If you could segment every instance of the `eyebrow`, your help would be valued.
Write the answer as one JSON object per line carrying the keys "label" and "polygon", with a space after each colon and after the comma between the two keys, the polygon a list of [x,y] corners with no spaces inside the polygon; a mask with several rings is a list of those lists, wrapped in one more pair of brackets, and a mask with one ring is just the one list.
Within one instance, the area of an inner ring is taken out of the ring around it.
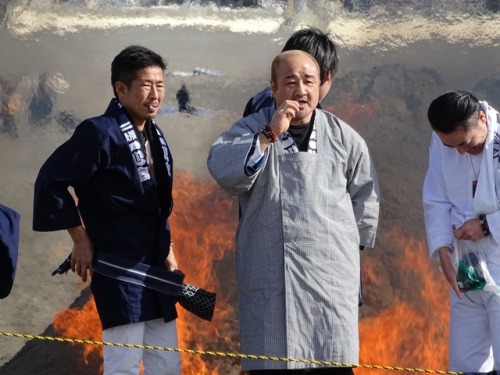
{"label": "eyebrow", "polygon": [[140,79],[138,80],[142,83],[158,84],[162,84],[166,81],[163,80],[157,81],[149,79]]}
{"label": "eyebrow", "polygon": [[[285,76],[285,79],[296,79],[301,77],[303,75],[301,74],[291,74],[287,76]],[[313,74],[305,74],[305,78],[314,78],[317,77]]]}

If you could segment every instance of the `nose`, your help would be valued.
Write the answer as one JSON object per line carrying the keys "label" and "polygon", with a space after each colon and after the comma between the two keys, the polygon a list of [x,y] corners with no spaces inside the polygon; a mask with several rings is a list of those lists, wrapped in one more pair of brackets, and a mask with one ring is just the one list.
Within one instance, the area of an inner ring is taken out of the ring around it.
{"label": "nose", "polygon": [[149,91],[149,97],[153,99],[158,99],[160,96],[160,88],[156,87],[156,85],[151,85],[151,89]]}
{"label": "nose", "polygon": [[460,154],[465,154],[467,151],[467,147],[465,146],[459,146],[458,145],[457,150]]}
{"label": "nose", "polygon": [[159,97],[159,89],[154,85],[152,85],[150,91],[149,95],[150,97],[155,99]]}
{"label": "nose", "polygon": [[303,82],[299,82],[297,86],[297,91],[300,95],[304,95],[306,92],[306,86]]}

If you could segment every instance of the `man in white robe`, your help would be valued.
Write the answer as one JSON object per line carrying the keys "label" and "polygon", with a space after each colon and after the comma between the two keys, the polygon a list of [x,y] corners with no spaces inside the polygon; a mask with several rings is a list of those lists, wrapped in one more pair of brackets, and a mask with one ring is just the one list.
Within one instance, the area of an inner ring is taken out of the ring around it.
{"label": "man in white robe", "polygon": [[[302,51],[294,50],[280,53],[273,61],[271,72],[271,84],[277,107],[269,107],[240,120],[220,136],[210,148],[208,159],[209,171],[222,188],[232,195],[238,195],[241,214],[236,240],[236,255],[241,347],[242,353],[301,359],[331,361],[353,364],[358,363],[359,346],[358,329],[358,295],[360,283],[360,246],[373,247],[378,223],[379,203],[379,189],[375,170],[365,142],[352,128],[330,113],[317,109],[320,83],[319,66],[312,56]],[[327,368],[310,363],[247,359],[242,361],[242,369],[253,374],[305,373],[352,374],[351,367]]]}
{"label": "man in white robe", "polygon": [[[429,166],[423,186],[423,199],[427,240],[431,258],[439,262],[446,279],[451,286],[450,305],[449,366],[451,371],[470,372],[486,372],[500,369],[500,296],[496,285],[500,284],[500,195],[499,140],[500,114],[485,102],[479,102],[471,93],[464,91],[450,91],[436,98],[429,107],[428,118],[433,130],[429,159]],[[483,273],[490,276],[489,289],[471,290],[464,287],[457,278],[456,261],[459,245],[477,251],[485,257]]]}

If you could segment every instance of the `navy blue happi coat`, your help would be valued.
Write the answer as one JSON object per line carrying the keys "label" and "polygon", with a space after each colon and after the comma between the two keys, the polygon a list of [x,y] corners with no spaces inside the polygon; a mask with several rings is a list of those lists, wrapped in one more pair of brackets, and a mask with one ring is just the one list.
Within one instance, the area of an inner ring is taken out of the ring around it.
{"label": "navy blue happi coat", "polygon": [[10,294],[15,277],[18,256],[19,240],[19,226],[20,216],[17,212],[10,208],[0,204],[0,298],[5,298]]}
{"label": "navy blue happi coat", "polygon": [[[103,115],[86,120],[79,125],[70,139],[58,148],[41,167],[35,186],[33,229],[39,231],[50,231],[66,229],[84,224],[94,247],[94,261],[101,251],[162,268],[169,251],[170,237],[168,218],[172,208],[172,158],[161,129],[151,120],[146,125],[154,160],[154,169],[149,169],[144,142],[118,101],[114,98]],[[91,287],[102,324],[104,329],[125,324],[160,318],[170,321],[176,318],[175,298],[144,288],[94,273],[91,282]],[[77,204],[67,188],[72,187],[77,198]]]}

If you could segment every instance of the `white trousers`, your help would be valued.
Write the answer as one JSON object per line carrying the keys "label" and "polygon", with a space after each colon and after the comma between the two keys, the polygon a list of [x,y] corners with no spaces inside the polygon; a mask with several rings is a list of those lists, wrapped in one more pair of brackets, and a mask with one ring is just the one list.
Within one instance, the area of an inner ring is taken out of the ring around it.
{"label": "white trousers", "polygon": [[474,291],[463,293],[460,300],[452,290],[450,300],[450,326],[449,349],[449,367],[451,371],[464,372],[487,372],[500,369],[500,296],[492,292],[480,291]]}
{"label": "white trousers", "polygon": [[[104,355],[104,375],[139,375],[140,371],[140,364],[142,359],[144,369],[143,375],[180,375],[181,371],[180,356],[179,352],[151,349],[130,348],[104,345],[103,349]],[[161,319],[125,325],[103,330],[103,341],[106,342],[156,346],[154,347],[178,348],[176,320],[166,323]]]}

